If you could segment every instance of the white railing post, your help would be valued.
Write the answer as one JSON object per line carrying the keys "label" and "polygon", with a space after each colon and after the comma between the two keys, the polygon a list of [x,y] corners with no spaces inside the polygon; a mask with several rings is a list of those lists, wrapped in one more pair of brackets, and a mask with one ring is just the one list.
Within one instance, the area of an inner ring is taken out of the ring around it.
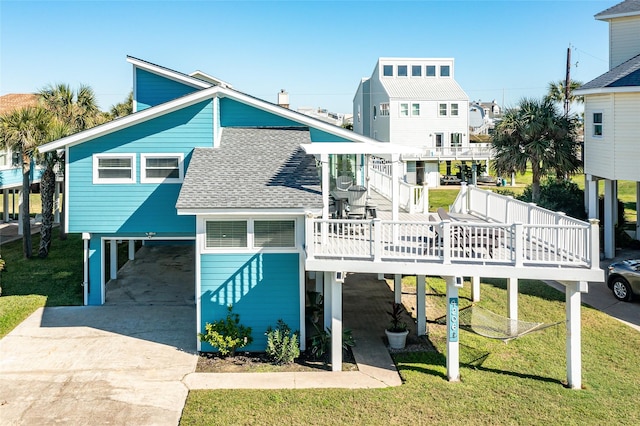
{"label": "white railing post", "polygon": [[305,220],[305,244],[307,259],[313,259],[314,255],[315,235],[314,236],[315,222],[312,213],[307,213]]}
{"label": "white railing post", "polygon": [[451,253],[452,249],[451,244],[451,225],[450,221],[446,220],[441,222],[442,243],[443,257],[443,264],[451,264]]}
{"label": "white railing post", "polygon": [[534,220],[534,218],[532,218],[533,213],[534,214],[536,206],[538,206],[534,203],[528,203],[529,207],[528,206],[527,224],[531,224],[535,223]]}
{"label": "white railing post", "polygon": [[373,234],[373,259],[375,263],[381,261],[383,244],[382,243],[382,221],[377,218],[372,220]]}
{"label": "white railing post", "polygon": [[518,267],[523,265],[523,260],[525,248],[524,242],[523,223],[514,223],[514,242],[513,246],[515,257],[515,266]]}
{"label": "white railing post", "polygon": [[461,190],[460,188],[462,202],[461,211],[462,214],[467,214],[469,210],[468,208],[469,204],[469,189],[466,183],[467,182],[461,182]]}
{"label": "white railing post", "polygon": [[[562,254],[561,251],[561,247],[567,247],[567,240],[571,238],[571,234],[564,234],[569,237],[564,239],[561,245],[561,233],[562,227],[558,226],[555,233],[555,246],[554,246],[557,256],[561,256],[565,254],[568,254],[569,250],[564,249]],[[563,212],[557,212],[554,218],[555,225],[561,225],[562,220],[566,214]]]}
{"label": "white railing post", "polygon": [[589,219],[590,227],[590,236],[589,240],[591,245],[590,250],[590,269],[599,269],[600,257],[599,229],[599,220],[594,218]]}

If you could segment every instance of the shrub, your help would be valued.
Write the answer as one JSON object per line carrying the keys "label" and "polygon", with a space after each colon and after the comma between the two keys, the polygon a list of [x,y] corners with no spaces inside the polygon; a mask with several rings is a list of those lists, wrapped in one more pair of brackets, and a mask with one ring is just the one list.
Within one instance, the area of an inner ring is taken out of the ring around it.
{"label": "shrub", "polygon": [[206,323],[205,327],[206,333],[199,333],[198,336],[200,340],[208,343],[218,350],[220,354],[224,356],[229,355],[233,356],[238,348],[242,348],[251,343],[253,339],[251,335],[252,329],[239,324],[239,315],[232,312],[232,305],[229,304],[227,318],[210,323]]}
{"label": "shrub", "polygon": [[[539,206],[554,211],[560,211],[565,213],[569,216],[582,220],[586,219],[586,214],[584,206],[584,191],[574,182],[562,179],[557,179],[553,177],[548,177],[540,184],[540,198],[537,204]],[[521,201],[532,202],[532,186],[528,184],[521,196],[517,197]]]}
{"label": "shrub", "polygon": [[[314,322],[314,327],[316,332],[311,338],[310,347],[312,356],[317,359],[321,358],[329,352],[331,344],[331,329],[324,330],[319,328]],[[342,338],[342,344],[343,350],[347,350],[348,347],[355,346],[355,341],[352,334],[352,330],[348,329],[343,329]]]}
{"label": "shrub", "polygon": [[277,364],[291,364],[300,354],[298,335],[295,333],[291,334],[291,331],[287,324],[281,319],[278,319],[276,329],[269,327],[266,332],[267,340],[266,354]]}

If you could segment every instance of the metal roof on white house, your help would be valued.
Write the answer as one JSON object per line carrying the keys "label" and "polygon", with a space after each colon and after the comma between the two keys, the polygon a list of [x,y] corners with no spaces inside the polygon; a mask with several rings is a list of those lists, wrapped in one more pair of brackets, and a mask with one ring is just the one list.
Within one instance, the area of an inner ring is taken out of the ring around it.
{"label": "metal roof on white house", "polygon": [[427,100],[441,101],[444,100],[455,100],[468,101],[469,97],[460,86],[453,78],[425,78],[419,79],[381,78],[380,82],[387,93],[390,99]]}

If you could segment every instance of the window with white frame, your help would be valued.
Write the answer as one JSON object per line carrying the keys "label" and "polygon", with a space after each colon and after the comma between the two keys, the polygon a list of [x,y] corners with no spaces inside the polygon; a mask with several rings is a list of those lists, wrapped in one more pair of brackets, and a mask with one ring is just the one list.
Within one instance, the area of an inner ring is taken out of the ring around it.
{"label": "window with white frame", "polygon": [[288,248],[295,247],[295,222],[292,220],[256,220],[254,223],[254,247],[267,248]]}
{"label": "window with white frame", "polygon": [[380,116],[389,116],[389,103],[381,103],[380,106]]}
{"label": "window with white frame", "polygon": [[462,134],[460,133],[452,133],[451,136],[451,147],[460,147],[462,144]]}
{"label": "window with white frame", "polygon": [[450,107],[450,115],[453,116],[458,116],[459,114],[459,107],[458,103],[452,103]]}
{"label": "window with white frame", "polygon": [[449,77],[450,75],[450,66],[448,65],[442,65],[440,68],[440,76],[443,77]]}
{"label": "window with white frame", "polygon": [[420,104],[418,103],[412,103],[411,114],[413,116],[420,116]]}
{"label": "window with white frame", "polygon": [[393,66],[391,65],[383,65],[383,76],[393,76]]}
{"label": "window with white frame", "polygon": [[412,65],[411,70],[412,68],[412,77],[421,77],[422,75],[422,66],[420,65]]}
{"label": "window with white frame", "polygon": [[595,137],[602,137],[603,135],[603,113],[601,112],[595,112],[592,114],[593,124],[593,130],[592,135]]}
{"label": "window with white frame", "polygon": [[121,183],[136,183],[136,162],[135,154],[131,153],[126,154],[95,154],[93,157],[93,183],[98,184]]}
{"label": "window with white frame", "polygon": [[408,69],[407,65],[398,65],[397,70],[397,75],[401,77],[407,77],[408,75]]}
{"label": "window with white frame", "polygon": [[150,153],[141,154],[141,183],[182,183],[184,172],[183,161],[183,154],[179,153],[174,154],[164,153],[160,154]]}
{"label": "window with white frame", "polygon": [[426,68],[426,76],[429,77],[435,77],[436,75],[436,66],[434,65],[427,65]]}
{"label": "window with white frame", "polygon": [[440,103],[439,106],[439,115],[442,116],[447,116],[447,104],[445,103]]}
{"label": "window with white frame", "polygon": [[401,103],[400,106],[400,116],[405,116],[405,117],[409,115],[409,104],[407,103]]}
{"label": "window with white frame", "polygon": [[206,248],[247,248],[247,223],[246,219],[241,221],[206,221],[206,233],[205,244]]}

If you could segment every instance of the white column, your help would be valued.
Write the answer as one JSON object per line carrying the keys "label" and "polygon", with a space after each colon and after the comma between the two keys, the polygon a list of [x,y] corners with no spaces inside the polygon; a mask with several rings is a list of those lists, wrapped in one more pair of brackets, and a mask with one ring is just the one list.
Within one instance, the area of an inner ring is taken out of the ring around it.
{"label": "white column", "polygon": [[342,284],[335,279],[335,273],[331,273],[331,297],[332,301],[331,306],[331,363],[333,372],[337,372],[342,370],[342,289]]}
{"label": "white column", "polygon": [[54,218],[54,223],[60,223],[60,184],[62,183],[56,182],[55,184],[54,205],[54,212],[53,210]]}
{"label": "white column", "polygon": [[129,240],[128,243],[128,259],[130,260],[134,260],[135,258],[135,240]]}
{"label": "white column", "polygon": [[83,290],[83,303],[85,306],[88,305],[89,276],[89,243],[91,237],[89,233],[82,233],[83,245],[83,284],[82,282]]}
{"label": "white column", "polygon": [[320,154],[321,164],[321,178],[323,206],[322,217],[325,220],[329,219],[329,198],[330,190],[329,167],[329,154]]}
{"label": "white column", "polygon": [[586,283],[574,282],[565,283],[566,287],[566,353],[567,379],[569,387],[573,389],[581,389],[582,385],[581,380],[581,317],[580,313],[581,307],[581,303],[580,286],[586,286]]}
{"label": "white column", "polygon": [[6,222],[5,223],[9,221],[9,190],[7,189],[3,189],[3,222]]}
{"label": "white column", "polygon": [[400,274],[395,274],[394,277],[394,302],[397,303],[401,303],[402,301],[402,280],[401,282],[402,275]]}
{"label": "white column", "polygon": [[331,283],[332,279],[331,276],[336,274],[330,272],[323,272],[324,277],[323,284],[324,285],[323,298],[324,311],[323,314],[323,324],[324,330],[331,328],[332,301],[332,288]]}
{"label": "white column", "polygon": [[[24,232],[23,221],[23,217],[24,213],[23,211],[22,194],[22,190],[21,188],[18,192],[18,213],[19,211],[18,218],[18,235],[22,236]],[[15,197],[15,193],[14,191],[14,195]]]}
{"label": "white column", "polygon": [[585,194],[588,194],[588,201],[587,210],[589,218],[599,218],[599,191],[598,180],[592,177],[590,178],[586,178]]}
{"label": "white column", "polygon": [[471,292],[472,302],[476,302],[480,301],[480,277],[478,276],[473,276],[472,279],[472,285]]}
{"label": "white column", "polygon": [[604,221],[603,225],[604,231],[604,252],[605,258],[612,259],[615,255],[615,245],[614,222],[614,212],[613,207],[614,203],[613,192],[613,182],[608,179],[604,179]]}
{"label": "white column", "polygon": [[392,154],[392,221],[399,221],[399,204],[400,182],[400,168],[399,155],[395,154]]}
{"label": "white column", "polygon": [[456,278],[452,276],[445,277],[446,285],[447,312],[446,316],[447,338],[446,360],[447,374],[449,381],[460,381],[459,362],[459,320],[458,297],[458,288],[455,286]]}
{"label": "white column", "polygon": [[508,316],[510,319],[517,320],[518,318],[518,279],[513,277],[507,279],[507,288],[508,310]]}
{"label": "white column", "polygon": [[[640,212],[640,182],[636,182],[636,212]],[[636,240],[640,240],[640,214],[638,214],[636,220]]]}
{"label": "white column", "polygon": [[516,176],[514,171],[511,175],[511,186],[515,186],[516,184]]}
{"label": "white column", "polygon": [[416,311],[417,321],[417,336],[423,336],[427,334],[426,325],[426,294],[425,275],[416,275],[416,301],[417,307]]}
{"label": "white column", "polygon": [[113,240],[110,240],[110,279],[117,279],[118,262],[117,255],[117,242],[115,239],[111,239]]}
{"label": "white column", "polygon": [[612,201],[613,213],[612,218],[613,216],[613,222],[614,226],[618,224],[618,181],[613,179],[612,184]]}

